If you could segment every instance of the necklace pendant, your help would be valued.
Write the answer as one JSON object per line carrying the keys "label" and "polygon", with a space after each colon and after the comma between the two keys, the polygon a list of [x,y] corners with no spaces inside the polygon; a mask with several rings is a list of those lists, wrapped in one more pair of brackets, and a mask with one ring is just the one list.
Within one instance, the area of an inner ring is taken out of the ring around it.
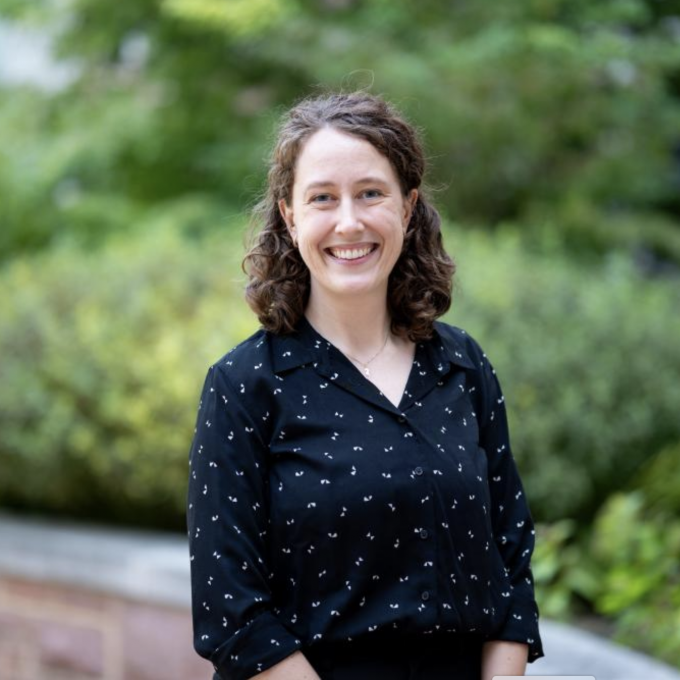
{"label": "necklace pendant", "polygon": [[369,367],[365,366],[363,370],[364,370],[365,375],[368,377],[370,377],[370,371]]}

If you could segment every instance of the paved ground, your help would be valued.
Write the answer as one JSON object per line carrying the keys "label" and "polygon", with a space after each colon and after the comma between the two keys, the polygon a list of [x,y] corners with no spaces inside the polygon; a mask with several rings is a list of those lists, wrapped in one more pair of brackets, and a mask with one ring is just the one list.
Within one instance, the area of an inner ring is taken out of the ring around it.
{"label": "paved ground", "polygon": [[608,641],[591,633],[550,621],[543,621],[541,625],[541,633],[546,656],[528,666],[528,675],[544,675],[593,676],[598,680],[680,680],[680,672],[649,657]]}
{"label": "paved ground", "polygon": [[[170,607],[175,611],[185,611],[187,619],[190,599],[188,553],[185,541],[181,536],[113,530],[21,519],[0,514],[0,580],[37,584],[46,583],[52,589],[61,586],[64,591],[73,593],[73,586],[108,598],[117,597],[128,603],[137,602],[156,607],[166,617]],[[643,655],[612,643],[591,633],[553,622],[544,621],[541,628],[546,657],[530,665],[528,675],[594,676],[598,680],[680,680],[680,672]],[[127,674],[104,673],[97,677],[128,680]],[[0,646],[2,642],[2,598],[0,598]],[[108,629],[114,638],[115,629],[107,622]],[[30,673],[15,678],[31,680]],[[135,677],[147,679],[154,676],[141,674]],[[0,680],[6,679],[0,668]],[[118,619],[123,621],[118,607]],[[169,678],[166,667],[164,678]],[[108,605],[97,604],[100,609]],[[54,599],[56,594],[46,594]],[[162,643],[169,648],[167,640]]]}

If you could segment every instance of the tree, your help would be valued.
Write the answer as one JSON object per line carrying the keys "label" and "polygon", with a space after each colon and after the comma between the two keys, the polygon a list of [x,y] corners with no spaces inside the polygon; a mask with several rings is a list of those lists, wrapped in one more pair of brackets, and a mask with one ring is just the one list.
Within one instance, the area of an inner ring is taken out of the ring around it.
{"label": "tree", "polygon": [[263,177],[263,163],[277,112],[297,98],[318,89],[372,85],[373,91],[383,92],[424,128],[433,163],[432,182],[443,210],[462,223],[487,226],[512,221],[533,232],[544,229],[581,248],[600,251],[619,245],[641,248],[680,263],[677,149],[680,118],[680,43],[675,4],[641,0],[508,2],[497,4],[427,0],[415,6],[405,0],[69,0],[37,0],[28,7],[13,0],[0,0],[0,9],[15,18],[61,26],[57,53],[80,61],[81,77],[57,96],[5,90],[0,100],[1,148],[17,151],[0,159],[0,192],[12,198],[0,208],[3,252],[38,247],[68,234],[98,242],[102,233],[136,224],[150,210],[189,209],[194,229],[220,228],[219,216],[241,209],[256,195]]}

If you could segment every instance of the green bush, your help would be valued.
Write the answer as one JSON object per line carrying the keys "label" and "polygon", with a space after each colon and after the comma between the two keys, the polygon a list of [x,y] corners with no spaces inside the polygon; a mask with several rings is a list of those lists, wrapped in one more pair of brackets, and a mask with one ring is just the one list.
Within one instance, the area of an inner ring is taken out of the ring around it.
{"label": "green bush", "polygon": [[[202,235],[203,217],[193,224],[191,205],[179,212],[186,234],[177,235],[177,215],[159,210],[152,225],[140,227],[140,237],[119,237],[103,249],[86,251],[67,246],[48,254],[22,258],[0,271],[0,354],[0,503],[5,506],[73,514],[108,520],[180,527],[182,523],[187,455],[200,385],[208,365],[256,328],[256,321],[242,300],[239,266],[242,248],[235,236],[242,220],[218,236]],[[625,485],[652,454],[680,438],[680,385],[676,378],[680,365],[678,291],[668,283],[644,281],[625,260],[614,258],[603,267],[588,269],[570,263],[557,254],[547,256],[532,252],[511,234],[463,234],[450,231],[447,241],[459,260],[461,282],[449,320],[465,328],[482,343],[497,369],[509,403],[514,448],[536,518],[545,522],[567,517],[587,521],[610,492]]]}
{"label": "green bush", "polygon": [[647,500],[647,505],[650,510],[680,517],[680,442],[676,442],[661,450],[645,465],[631,486],[635,489],[639,489]]}
{"label": "green bush", "polygon": [[680,517],[647,510],[645,497],[641,493],[615,494],[609,499],[597,518],[589,550],[597,562],[600,588],[594,603],[596,611],[615,620],[615,635],[619,641],[642,649],[680,667]]}
{"label": "green bush", "polygon": [[160,226],[136,240],[119,240],[99,253],[65,248],[50,254],[20,260],[5,269],[0,280],[0,296],[4,301],[0,316],[0,428],[0,501],[4,506],[74,515],[108,521],[182,527],[187,455],[199,391],[208,365],[255,328],[254,320],[246,314],[236,280],[240,250],[216,239],[198,243],[179,238]]}
{"label": "green bush", "polygon": [[536,546],[532,562],[532,567],[535,583],[537,601],[542,615],[554,619],[569,619],[576,613],[581,613],[590,609],[593,599],[599,592],[599,585],[591,559],[578,540],[578,528],[574,520],[565,519],[549,524],[537,524]]}
{"label": "green bush", "polygon": [[644,463],[664,447],[680,440],[680,316],[680,291],[675,280],[646,281],[624,257],[611,256],[604,264],[590,267],[569,262],[556,252],[551,256],[536,256],[514,235],[499,233],[492,240],[485,236],[456,234],[450,239],[452,252],[458,255],[460,287],[449,318],[478,338],[497,369],[509,408],[514,448],[535,514],[545,522],[569,517],[586,522],[611,492],[629,484]]}
{"label": "green bush", "polygon": [[599,615],[608,626],[611,634],[616,640],[680,667],[680,516],[655,509],[655,500],[639,491],[612,494],[600,509],[592,525],[578,534],[573,522],[563,520],[548,526],[539,524],[533,567],[537,590],[537,598],[542,614],[555,618],[569,619],[584,613]]}

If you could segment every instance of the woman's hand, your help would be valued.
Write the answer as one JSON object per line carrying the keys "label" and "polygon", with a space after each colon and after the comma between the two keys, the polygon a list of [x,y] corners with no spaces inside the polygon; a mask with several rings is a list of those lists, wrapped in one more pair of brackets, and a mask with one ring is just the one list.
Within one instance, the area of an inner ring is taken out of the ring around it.
{"label": "woman's hand", "polygon": [[491,680],[495,676],[524,676],[528,655],[528,645],[516,642],[496,640],[484,643],[482,657],[482,680]]}
{"label": "woman's hand", "polygon": [[251,680],[321,680],[319,676],[303,654],[298,650],[277,664],[250,679]]}

